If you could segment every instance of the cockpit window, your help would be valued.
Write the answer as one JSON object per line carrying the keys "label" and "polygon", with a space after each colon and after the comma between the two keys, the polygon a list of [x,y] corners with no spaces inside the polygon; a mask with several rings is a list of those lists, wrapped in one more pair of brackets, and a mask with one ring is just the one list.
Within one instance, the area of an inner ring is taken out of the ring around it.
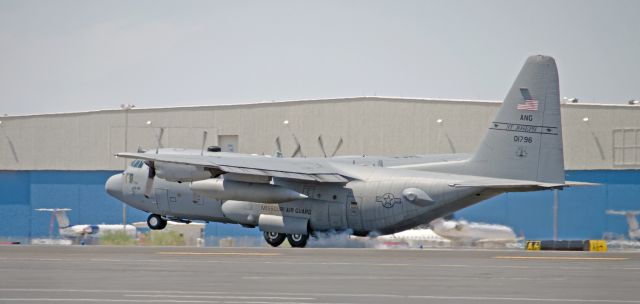
{"label": "cockpit window", "polygon": [[131,162],[131,167],[138,168],[142,168],[142,167],[144,163],[143,161],[139,160],[135,160]]}

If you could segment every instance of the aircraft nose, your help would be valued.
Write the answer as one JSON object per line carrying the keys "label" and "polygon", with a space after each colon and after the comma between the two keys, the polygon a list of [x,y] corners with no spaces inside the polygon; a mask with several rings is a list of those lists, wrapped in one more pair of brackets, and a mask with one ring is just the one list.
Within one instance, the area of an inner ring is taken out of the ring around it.
{"label": "aircraft nose", "polygon": [[122,197],[122,191],[123,179],[122,174],[117,174],[112,176],[107,180],[107,181],[105,185],[105,189],[108,194],[119,199]]}

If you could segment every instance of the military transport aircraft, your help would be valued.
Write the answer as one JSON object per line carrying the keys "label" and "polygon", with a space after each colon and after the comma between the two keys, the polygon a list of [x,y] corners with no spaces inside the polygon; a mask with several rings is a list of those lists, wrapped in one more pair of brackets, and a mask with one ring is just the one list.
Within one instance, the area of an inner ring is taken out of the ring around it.
{"label": "military transport aircraft", "polygon": [[537,55],[527,59],[475,154],[471,155],[458,154],[403,157],[349,156],[322,158],[280,158],[203,150],[161,149],[139,153],[117,153],[118,157],[135,159],[122,174],[113,175],[106,183],[108,193],[133,207],[150,213],[147,223],[151,229],[163,229],[168,219],[187,222],[194,220],[234,223],[247,227],[259,227],[269,245],[279,246],[286,238],[293,247],[305,247],[310,233],[326,231],[348,231],[361,237],[372,233],[384,235],[404,231],[505,192],[518,192],[554,189],[581,184],[565,182],[558,77],[555,61],[552,57]]}

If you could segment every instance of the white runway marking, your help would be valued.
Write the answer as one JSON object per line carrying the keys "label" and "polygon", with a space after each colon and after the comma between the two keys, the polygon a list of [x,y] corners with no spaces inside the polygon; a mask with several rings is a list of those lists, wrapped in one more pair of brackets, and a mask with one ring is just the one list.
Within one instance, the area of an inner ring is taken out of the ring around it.
{"label": "white runway marking", "polygon": [[191,255],[196,256],[200,255],[204,256],[211,255],[216,256],[214,255],[241,256],[279,256],[283,254],[279,253],[270,253],[248,252],[158,252],[155,254],[162,255]]}
{"label": "white runway marking", "polygon": [[111,302],[134,303],[138,303],[142,302],[147,303],[222,303],[217,301],[201,301],[179,300],[157,299],[151,300],[129,299],[96,299],[86,298],[82,299],[66,298],[65,299],[59,298],[0,298],[0,302],[26,302],[30,303],[37,302],[80,302],[84,303],[91,302]]}
{"label": "white runway marking", "polygon": [[[164,259],[129,259],[125,260],[119,259],[114,259],[109,261],[125,264],[135,264],[148,263],[152,264],[163,263],[174,263],[178,264],[185,263],[193,263],[200,264],[204,263],[219,264],[258,264],[262,265],[266,264],[277,265],[308,265],[331,266],[351,266],[374,267],[409,267],[432,268],[481,268],[498,269],[502,268],[509,269],[545,269],[590,270],[594,269],[590,266],[580,266],[576,265],[568,266],[536,266],[514,265],[487,265],[443,264],[418,264],[396,263],[372,263],[350,262],[309,262],[297,261],[293,262],[256,260],[248,258],[240,260],[186,260]],[[88,261],[94,261],[91,259],[51,259],[29,258],[6,258],[0,260],[0,262],[11,263],[15,261],[51,261],[64,262],[74,264],[84,264]],[[625,270],[636,270],[639,268],[619,267],[609,267],[606,269]],[[502,259],[505,260],[517,260],[515,259]],[[615,258],[618,259],[628,259],[626,258]]]}
{"label": "white runway marking", "polygon": [[234,299],[257,300],[316,300],[316,298],[302,297],[288,297],[266,296],[236,296],[214,295],[164,295],[166,294],[160,295],[138,294],[125,294],[124,297],[139,297],[164,298],[168,297],[175,298],[195,298],[228,299]]}
{"label": "white runway marking", "polygon": [[601,260],[614,261],[627,260],[630,258],[618,257],[577,257],[555,256],[495,256],[494,259],[520,259],[543,260]]}
{"label": "white runway marking", "polygon": [[[544,302],[567,303],[640,303],[640,300],[587,299],[557,298],[506,297],[463,296],[413,295],[376,294],[312,293],[244,292],[219,292],[197,291],[158,291],[148,290],[144,291],[124,290],[86,290],[64,289],[38,289],[0,288],[0,291],[56,292],[99,293],[131,293],[136,299],[74,299],[38,298],[0,298],[0,301],[27,302],[31,301],[54,302],[68,301],[77,302],[129,302],[180,303],[225,303],[248,304],[270,304],[277,303],[300,304],[330,304],[326,303],[311,302],[307,303],[301,302],[282,302],[287,299],[294,300],[298,297],[302,299],[317,299],[302,297],[309,296],[321,298],[335,298],[339,297],[352,298],[383,298],[405,300],[413,299],[417,300],[424,299],[478,302],[478,301],[489,302]],[[225,301],[203,300],[179,300],[170,298],[200,298],[196,295],[211,295],[206,298],[225,298],[225,296],[214,296],[224,294],[230,299],[240,299],[248,294],[256,296],[256,300],[260,298],[275,300],[274,302],[266,301]],[[146,300],[139,297],[153,297],[154,299]],[[236,294],[240,296],[231,296]],[[338,303],[330,302],[332,304]]]}
{"label": "white runway marking", "polygon": [[452,296],[408,296],[408,298],[425,299],[452,300],[484,301],[506,301],[521,302],[525,301],[538,302],[567,302],[590,303],[640,303],[640,300],[619,300],[597,299],[567,299],[545,298],[529,298],[507,297],[476,297],[468,296],[470,297]]}

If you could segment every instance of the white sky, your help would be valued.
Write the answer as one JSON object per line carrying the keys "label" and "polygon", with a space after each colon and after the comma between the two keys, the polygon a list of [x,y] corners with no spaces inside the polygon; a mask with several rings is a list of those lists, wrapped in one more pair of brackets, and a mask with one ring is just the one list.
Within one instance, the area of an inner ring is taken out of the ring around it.
{"label": "white sky", "polygon": [[618,103],[640,98],[640,1],[235,1],[85,1],[14,1],[0,0],[0,114],[14,115],[118,108],[121,103],[132,103],[139,107],[177,106],[375,95],[380,96],[502,100],[527,56],[540,53],[556,57],[559,66],[562,96],[576,97],[585,102]]}

